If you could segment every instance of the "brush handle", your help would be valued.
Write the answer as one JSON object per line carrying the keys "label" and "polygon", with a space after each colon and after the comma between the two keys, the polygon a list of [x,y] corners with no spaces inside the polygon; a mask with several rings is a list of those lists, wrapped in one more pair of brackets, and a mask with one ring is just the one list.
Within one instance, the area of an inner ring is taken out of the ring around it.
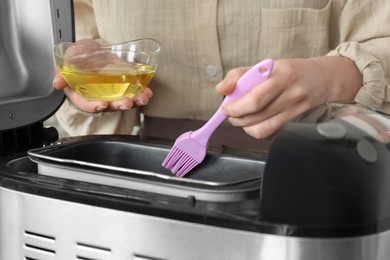
{"label": "brush handle", "polygon": [[255,65],[251,68],[243,75],[238,80],[234,89],[230,94],[225,97],[221,105],[213,116],[199,129],[191,133],[191,137],[197,141],[201,146],[207,147],[208,142],[210,137],[216,129],[227,117],[221,112],[221,108],[223,104],[231,102],[237,100],[243,96],[255,87],[267,80],[271,74],[274,63],[272,59],[267,59],[262,61]]}

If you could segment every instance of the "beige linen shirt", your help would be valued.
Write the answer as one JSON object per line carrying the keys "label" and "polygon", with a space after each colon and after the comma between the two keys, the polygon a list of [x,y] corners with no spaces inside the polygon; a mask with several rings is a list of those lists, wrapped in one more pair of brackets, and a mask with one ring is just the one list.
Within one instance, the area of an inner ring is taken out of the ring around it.
{"label": "beige linen shirt", "polygon": [[[269,0],[133,0],[104,0],[86,1],[75,0],[77,38],[91,37],[101,39],[109,43],[117,43],[145,37],[157,39],[161,44],[161,53],[159,66],[150,86],[154,94],[150,103],[141,110],[147,116],[206,120],[217,110],[223,98],[213,89],[224,77],[229,70],[238,67],[252,65],[265,58],[302,58],[325,55],[345,56],[354,61],[363,75],[364,84],[354,100],[358,102],[390,113],[390,25],[390,0],[285,0],[281,1]],[[105,112],[94,115],[79,111],[67,101],[57,113],[57,118],[70,135],[125,133],[131,133],[133,125],[137,122],[136,111]]]}

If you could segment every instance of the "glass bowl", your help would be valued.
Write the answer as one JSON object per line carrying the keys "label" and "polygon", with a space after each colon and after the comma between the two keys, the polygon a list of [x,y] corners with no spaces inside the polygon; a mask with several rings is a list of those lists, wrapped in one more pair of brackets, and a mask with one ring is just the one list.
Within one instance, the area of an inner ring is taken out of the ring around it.
{"label": "glass bowl", "polygon": [[93,40],[82,40],[76,43],[64,42],[57,44],[54,48],[54,54],[57,66],[58,66],[63,77],[70,87],[76,91],[81,96],[88,100],[98,100],[111,101],[126,97],[131,98],[143,90],[144,87],[148,85],[155,73],[157,68],[160,49],[160,43],[153,39],[139,39],[122,43],[109,45],[102,45]]}

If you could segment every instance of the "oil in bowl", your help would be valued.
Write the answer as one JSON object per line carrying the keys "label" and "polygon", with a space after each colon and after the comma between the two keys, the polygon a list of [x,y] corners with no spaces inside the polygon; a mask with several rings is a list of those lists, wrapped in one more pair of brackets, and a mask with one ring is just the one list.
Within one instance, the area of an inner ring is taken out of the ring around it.
{"label": "oil in bowl", "polygon": [[71,66],[65,66],[60,70],[66,82],[81,96],[89,100],[99,100],[110,101],[122,98],[124,97],[131,98],[142,91],[150,82],[155,72],[155,68],[148,65],[136,63],[127,63],[110,64],[98,71],[93,70],[80,72]]}
{"label": "oil in bowl", "polygon": [[100,45],[92,40],[90,41],[78,43],[62,43],[57,45],[54,50],[57,64],[65,80],[71,88],[75,90],[78,94],[88,100],[98,100],[111,101],[126,97],[131,98],[142,91],[149,83],[156,72],[160,47],[157,41],[150,39],[141,39],[120,44],[110,45]]}

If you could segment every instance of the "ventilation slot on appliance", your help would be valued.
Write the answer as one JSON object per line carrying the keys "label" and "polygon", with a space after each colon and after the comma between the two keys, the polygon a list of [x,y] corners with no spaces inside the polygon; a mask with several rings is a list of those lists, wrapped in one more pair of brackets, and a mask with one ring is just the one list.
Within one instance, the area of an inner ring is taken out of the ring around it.
{"label": "ventilation slot on appliance", "polygon": [[76,257],[77,259],[78,260],[106,260],[111,259],[111,249],[107,247],[94,245],[85,243],[77,242],[78,253]]}
{"label": "ventilation slot on appliance", "polygon": [[55,244],[56,242],[55,237],[47,235],[29,231],[24,231],[24,244],[25,260],[35,260],[46,259],[49,257],[54,257],[56,253],[55,248]]}
{"label": "ventilation slot on appliance", "polygon": [[39,147],[45,144],[50,144],[58,140],[58,133],[56,129],[52,127],[44,127],[42,122],[38,122],[38,123],[24,127],[4,131],[0,131],[0,156],[12,155],[18,152],[23,152],[29,149]]}

